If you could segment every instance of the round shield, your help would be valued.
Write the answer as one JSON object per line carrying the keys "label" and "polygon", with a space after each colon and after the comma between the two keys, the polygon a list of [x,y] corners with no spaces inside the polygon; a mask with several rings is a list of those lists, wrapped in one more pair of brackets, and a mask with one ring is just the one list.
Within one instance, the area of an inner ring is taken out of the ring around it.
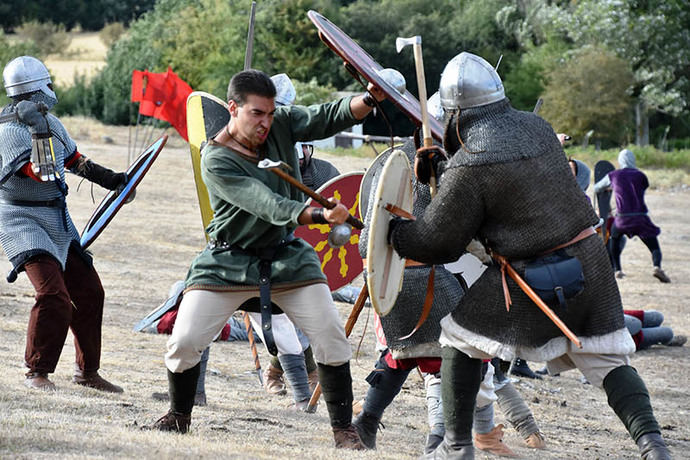
{"label": "round shield", "polygon": [[[372,185],[374,182],[375,176],[380,172],[392,149],[389,148],[385,150],[375,158],[366,171],[362,180],[359,193],[359,206],[363,221],[365,221],[368,208]],[[401,146],[397,145],[392,148],[395,149]]]}
{"label": "round shield", "polygon": [[[350,236],[346,243],[339,247],[333,247],[329,242],[329,235],[333,227],[329,224],[312,224],[299,226],[295,232],[295,236],[303,239],[313,246],[321,261],[321,267],[328,280],[329,287],[333,292],[353,281],[363,270],[363,264],[358,248],[360,230],[353,228]],[[351,172],[333,178],[320,187],[317,192],[327,198],[333,197],[339,199],[342,204],[346,206],[354,217],[360,218],[359,197],[360,186],[364,173],[360,172]],[[309,199],[306,203],[310,206],[321,207],[321,205]]]}
{"label": "round shield", "polygon": [[[401,87],[386,80],[384,68],[379,64],[351,38],[339,28],[318,12],[312,10],[308,12],[308,17],[318,29],[320,39],[340,57],[367,80],[375,85],[385,93],[387,98],[412,120],[417,125],[422,125],[422,112],[420,103],[417,98],[407,90],[400,92]],[[429,117],[429,125],[432,136],[440,142],[443,138],[443,126],[434,117]]]}
{"label": "round shield", "polygon": [[412,173],[407,155],[402,150],[394,150],[384,165],[381,174],[374,197],[368,241],[367,254],[367,281],[372,305],[379,315],[384,316],[390,312],[394,305],[402,285],[405,262],[387,242],[389,225],[393,215],[386,209],[390,204],[411,213],[413,204]]}
{"label": "round shield", "polygon": [[159,154],[166,142],[168,137],[167,135],[163,135],[146,149],[132,164],[126,172],[128,178],[128,182],[122,191],[118,194],[111,190],[103,199],[90,218],[82,232],[80,243],[83,249],[88,248],[110,222],[127,200],[134,192],[137,186],[141,181]]}

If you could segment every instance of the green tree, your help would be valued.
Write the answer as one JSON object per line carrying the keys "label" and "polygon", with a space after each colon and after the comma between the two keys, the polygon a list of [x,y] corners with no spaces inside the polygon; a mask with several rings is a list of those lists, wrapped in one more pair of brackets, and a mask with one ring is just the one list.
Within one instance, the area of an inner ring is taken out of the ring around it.
{"label": "green tree", "polygon": [[646,146],[649,142],[649,115],[656,111],[673,115],[680,115],[688,112],[687,100],[690,93],[690,6],[686,0],[619,0],[615,2],[602,2],[595,0],[583,0],[573,4],[572,11],[557,18],[558,22],[567,30],[569,38],[579,47],[596,44],[606,47],[631,65],[634,77],[630,95],[635,99],[636,125],[636,143]]}
{"label": "green tree", "polygon": [[321,85],[334,85],[340,87],[343,82],[340,60],[319,39],[316,28],[306,14],[310,10],[316,10],[335,23],[339,23],[339,8],[334,0],[265,0],[259,4],[256,17],[256,38],[254,46],[254,66],[272,74],[285,72],[292,78],[307,82],[315,77]]}
{"label": "green tree", "polygon": [[584,49],[564,64],[553,68],[547,75],[547,81],[544,93],[544,104],[540,114],[558,131],[566,132],[575,137],[583,137],[589,130],[594,130],[594,138],[598,141],[621,143],[630,127],[631,101],[628,91],[632,84],[633,78],[629,63],[600,48],[590,47]]}
{"label": "green tree", "polygon": [[[25,55],[29,55],[41,58],[41,52],[34,42],[10,42],[2,31],[0,31],[0,68],[4,69],[5,66],[13,59],[19,56]],[[0,90],[0,107],[6,105],[9,101],[4,90]]]}

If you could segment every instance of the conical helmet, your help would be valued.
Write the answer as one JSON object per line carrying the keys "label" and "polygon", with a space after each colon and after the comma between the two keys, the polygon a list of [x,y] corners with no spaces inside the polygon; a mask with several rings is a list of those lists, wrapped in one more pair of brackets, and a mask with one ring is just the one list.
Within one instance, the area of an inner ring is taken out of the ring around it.
{"label": "conical helmet", "polygon": [[451,111],[458,108],[463,109],[481,106],[502,100],[505,96],[502,81],[493,67],[485,59],[470,53],[462,52],[449,61],[442,74],[439,89],[441,104],[444,109]]}

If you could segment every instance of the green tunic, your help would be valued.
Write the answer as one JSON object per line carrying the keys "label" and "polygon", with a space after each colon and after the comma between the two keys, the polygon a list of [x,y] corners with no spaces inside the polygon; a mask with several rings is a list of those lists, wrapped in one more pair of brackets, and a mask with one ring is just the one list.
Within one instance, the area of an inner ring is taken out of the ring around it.
{"label": "green tunic", "polygon": [[[206,230],[210,238],[248,251],[234,250],[227,247],[205,248],[192,263],[187,276],[186,287],[192,289],[229,290],[258,289],[259,269],[259,258],[249,253],[253,250],[277,245],[296,229],[298,216],[306,207],[302,193],[270,171],[258,168],[256,164],[242,157],[229,148],[210,142],[202,151],[201,168],[202,177],[207,187],[214,216]],[[266,143],[266,157],[278,161],[283,161],[292,167],[292,175],[301,181],[298,160],[294,147],[295,142],[319,139],[331,136],[359,122],[350,111],[350,96],[331,103],[306,107],[298,106],[278,107]],[[294,287],[326,281],[317,255],[311,245],[300,239],[296,239],[276,252],[272,266],[271,287]]]}

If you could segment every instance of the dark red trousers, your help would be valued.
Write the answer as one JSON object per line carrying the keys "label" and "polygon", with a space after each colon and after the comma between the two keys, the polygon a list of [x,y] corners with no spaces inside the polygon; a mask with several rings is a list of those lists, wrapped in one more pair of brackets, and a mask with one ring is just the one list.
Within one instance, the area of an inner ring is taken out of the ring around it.
{"label": "dark red trousers", "polygon": [[30,259],[24,266],[26,272],[36,291],[35,302],[30,314],[25,354],[25,364],[32,372],[47,373],[54,372],[67,336],[68,329],[72,329],[76,352],[76,364],[79,369],[89,372],[98,370],[100,365],[101,341],[101,329],[104,300],[104,291],[97,273],[75,250],[70,249],[64,273],[59,263],[51,255],[43,254]]}

